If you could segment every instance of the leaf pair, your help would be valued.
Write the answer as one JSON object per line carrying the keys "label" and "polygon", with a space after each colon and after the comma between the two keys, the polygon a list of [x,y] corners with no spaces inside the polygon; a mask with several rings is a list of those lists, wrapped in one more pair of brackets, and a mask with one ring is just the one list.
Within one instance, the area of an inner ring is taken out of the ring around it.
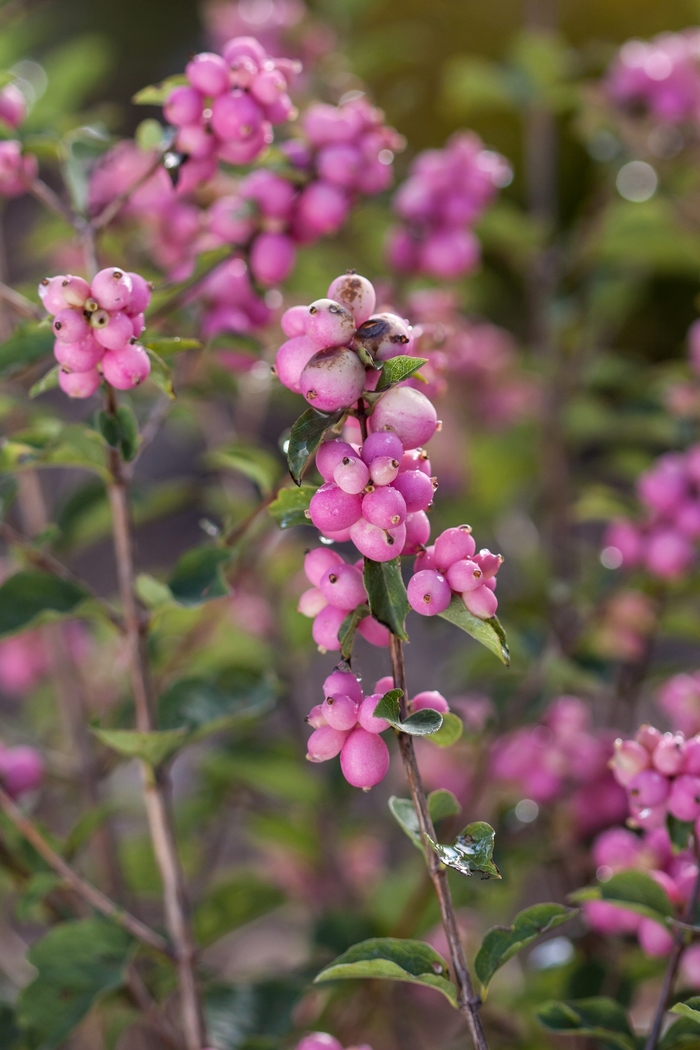
{"label": "leaf pair", "polygon": [[375,717],[385,719],[398,731],[414,736],[426,736],[437,732],[441,727],[443,718],[440,713],[431,709],[419,710],[402,721],[400,711],[400,700],[403,695],[403,691],[399,689],[394,689],[387,692],[377,704],[374,713]]}
{"label": "leaf pair", "polygon": [[[485,822],[473,822],[463,829],[452,845],[442,845],[428,838],[429,845],[444,865],[452,868],[467,876],[480,873],[483,879],[502,877],[492,858],[495,839],[494,829]],[[389,807],[394,817],[405,832],[419,849],[422,845],[418,816],[412,801],[392,796],[389,801]],[[428,795],[428,808],[433,823],[460,812],[461,806],[451,792],[440,790]]]}
{"label": "leaf pair", "polygon": [[101,410],[96,413],[96,425],[106,442],[111,448],[118,449],[123,459],[127,462],[131,461],[135,456],[139,445],[139,432],[137,419],[132,409],[127,404],[120,404],[114,414]]}

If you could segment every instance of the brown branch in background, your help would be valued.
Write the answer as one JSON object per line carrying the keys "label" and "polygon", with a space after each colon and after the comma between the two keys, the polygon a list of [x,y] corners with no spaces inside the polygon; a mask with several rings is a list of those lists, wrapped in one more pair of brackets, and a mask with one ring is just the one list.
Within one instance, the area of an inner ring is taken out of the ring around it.
{"label": "brown branch in background", "polygon": [[101,212],[91,220],[91,226],[94,231],[102,230],[114,220],[133,194],[153,176],[161,165],[165,154],[167,150],[158,153],[149,167],[130,187],[119,194],[108,203]]}
{"label": "brown branch in background", "polygon": [[50,211],[65,221],[70,227],[79,231],[81,230],[81,223],[79,219],[55,192],[43,180],[36,178],[28,186],[28,191]]}
{"label": "brown branch in background", "polygon": [[10,306],[18,313],[25,317],[35,320],[39,320],[43,319],[45,315],[44,311],[30,300],[4,283],[0,282],[0,300],[6,303]]}
{"label": "brown branch in background", "polygon": [[211,272],[237,254],[236,249],[211,264],[196,276],[192,278],[182,287],[156,309],[147,315],[147,325],[166,316],[183,304],[184,300],[200,285]]}

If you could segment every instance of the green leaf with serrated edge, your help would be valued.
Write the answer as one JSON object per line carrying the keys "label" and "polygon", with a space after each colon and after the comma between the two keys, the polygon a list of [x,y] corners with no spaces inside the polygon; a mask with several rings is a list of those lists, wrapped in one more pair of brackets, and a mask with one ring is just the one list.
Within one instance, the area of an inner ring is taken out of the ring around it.
{"label": "green leaf with serrated edge", "polygon": [[[418,818],[412,800],[391,796],[388,802],[391,813],[408,836],[418,848],[422,849]],[[453,794],[445,789],[439,789],[428,794],[428,805],[431,818],[434,824],[445,818],[458,814],[461,810],[461,806]]]}
{"label": "green leaf with serrated edge", "polygon": [[178,74],[167,78],[157,85],[149,85],[139,90],[132,98],[132,102],[137,105],[149,105],[162,106],[167,99],[169,94],[174,88],[188,83],[187,77],[183,74]]}
{"label": "green leaf with serrated edge", "polygon": [[214,451],[207,456],[207,460],[214,467],[238,471],[255,483],[264,497],[270,495],[280,474],[280,465],[276,457],[264,449],[242,442],[237,442]]}
{"label": "green leaf with serrated edge", "polygon": [[227,881],[214,886],[207,894],[198,906],[193,917],[194,930],[198,944],[205,946],[231,932],[269,912],[284,902],[284,894],[276,887],[261,881],[259,873],[239,873]]}
{"label": "green leaf with serrated edge", "polygon": [[519,913],[511,926],[497,926],[490,929],[486,934],[479,949],[474,962],[475,971],[481,983],[484,993],[495,972],[511,958],[543,934],[563,924],[578,914],[578,909],[571,909],[555,903],[533,905]]}
{"label": "green leaf with serrated edge", "polygon": [[300,485],[303,474],[311,458],[321,443],[326,432],[337,424],[343,418],[344,410],[331,414],[322,414],[310,407],[296,420],[291,429],[287,451],[287,456],[289,473],[296,484]]}
{"label": "green leaf with serrated edge", "polygon": [[682,821],[667,813],[666,820],[666,824],[670,839],[675,852],[686,850],[688,846],[688,840],[694,829],[694,821]]}
{"label": "green leaf with serrated edge", "polygon": [[159,337],[149,338],[143,341],[142,345],[160,356],[187,351],[201,349],[203,345],[200,340],[193,338],[187,338],[177,336],[169,338]]}
{"label": "green leaf with serrated edge", "polygon": [[408,599],[401,571],[401,557],[385,562],[374,562],[365,556],[363,577],[369,606],[373,616],[397,637],[405,641],[409,640],[404,625],[409,609]]}
{"label": "green leaf with serrated edge", "polygon": [[38,622],[70,614],[89,596],[84,589],[71,582],[52,575],[35,570],[25,570],[10,576],[0,587],[0,637],[20,631]]}
{"label": "green leaf with serrated edge", "polygon": [[278,684],[274,677],[243,668],[232,667],[211,678],[197,677],[186,677],[172,684],[159,698],[157,708],[157,723],[160,730],[185,729],[191,734],[190,739],[197,739],[226,728],[240,721],[260,716],[272,707],[278,691]]}
{"label": "green leaf with serrated edge", "polygon": [[187,729],[179,729],[162,731],[142,732],[131,730],[103,730],[93,726],[92,731],[102,743],[125,758],[137,758],[156,768],[171,758],[187,741]]}
{"label": "green leaf with serrated edge", "polygon": [[331,980],[364,978],[397,980],[424,985],[440,991],[456,1009],[456,988],[448,978],[448,964],[431,946],[419,941],[390,938],[373,938],[354,945],[318,974],[314,983]]}
{"label": "green leaf with serrated edge", "polygon": [[605,900],[662,923],[675,915],[674,909],[665,891],[651,876],[641,871],[629,870],[618,873],[597,886],[588,887],[570,894],[570,899],[576,902],[587,900]]}
{"label": "green leaf with serrated edge", "polygon": [[19,1026],[30,1046],[44,1050],[58,1050],[99,998],[123,986],[126,976],[126,969],[135,948],[133,940],[121,928],[102,919],[89,918],[73,922],[63,922],[52,929],[29,949],[28,959],[38,971],[35,979],[20,992],[16,1009]]}
{"label": "green leaf with serrated edge", "polygon": [[431,736],[431,742],[436,744],[441,747],[446,748],[451,746],[460,739],[463,733],[463,724],[460,718],[452,712],[446,712],[442,714],[442,724],[439,730]]}
{"label": "green leaf with serrated edge", "polygon": [[390,359],[383,364],[380,376],[376,387],[376,391],[384,391],[390,387],[408,379],[423,366],[427,363],[427,359],[410,357],[401,355]]}
{"label": "green leaf with serrated edge", "polygon": [[341,655],[344,660],[350,661],[352,657],[354,642],[358,626],[362,619],[369,615],[369,606],[362,604],[355,608],[355,610],[344,619],[338,631],[338,639],[341,643]]}
{"label": "green leaf with serrated edge", "polygon": [[[17,374],[53,352],[54,335],[50,326],[44,326],[40,323],[28,321],[18,326],[9,338],[0,345],[0,378],[5,379]],[[58,374],[58,365],[52,371]]]}
{"label": "green leaf with serrated edge", "polygon": [[317,490],[317,486],[304,484],[298,487],[281,489],[276,498],[268,507],[268,511],[282,529],[296,527],[302,525],[312,525],[307,513],[312,497]]}
{"label": "green leaf with serrated edge", "polygon": [[169,581],[168,586],[175,600],[182,605],[196,605],[212,599],[224,596],[230,592],[222,573],[222,567],[232,556],[230,551],[223,548],[210,545],[203,545],[192,549],[181,556]]}
{"label": "green leaf with serrated edge", "polygon": [[452,845],[444,845],[430,841],[431,846],[441,862],[467,876],[479,873],[483,879],[502,877],[492,858],[495,836],[495,830],[488,824],[480,821],[469,824],[457,837]]}
{"label": "green leaf with serrated edge", "polygon": [[151,363],[151,370],[148,377],[156,386],[172,400],[176,399],[171,370],[159,354],[149,347],[144,347]]}
{"label": "green leaf with serrated edge", "polygon": [[543,1004],[536,1012],[537,1019],[546,1027],[562,1035],[573,1035],[598,1039],[618,1050],[635,1050],[635,1039],[624,1008],[614,1000],[603,997],[597,997],[588,999],[566,1002],[549,1001]]}
{"label": "green leaf with serrated edge", "polygon": [[497,616],[485,620],[477,617],[468,611],[461,596],[454,594],[448,608],[439,614],[443,618],[456,625],[496,655],[508,667],[510,660],[510,656],[505,634]]}

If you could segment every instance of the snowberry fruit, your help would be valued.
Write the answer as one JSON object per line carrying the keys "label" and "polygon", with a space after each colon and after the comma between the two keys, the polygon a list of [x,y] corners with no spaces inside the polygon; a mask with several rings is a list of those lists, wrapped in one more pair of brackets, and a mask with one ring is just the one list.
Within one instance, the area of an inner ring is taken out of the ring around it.
{"label": "snowberry fruit", "polygon": [[84,372],[68,372],[61,368],[58,374],[59,388],[70,397],[79,398],[86,398],[92,396],[100,386],[102,378],[96,369]]}
{"label": "snowberry fruit", "polygon": [[322,593],[316,586],[303,592],[299,599],[297,610],[303,615],[310,618],[314,618],[328,603]]}
{"label": "snowberry fruit", "polygon": [[665,733],[652,754],[652,762],[655,769],[667,776],[673,776],[679,773],[683,768],[685,743],[684,737],[680,734]]}
{"label": "snowberry fruit", "polygon": [[93,338],[89,337],[76,343],[67,343],[57,340],[54,347],[54,355],[59,364],[72,372],[88,372],[94,369],[103,356],[104,348],[97,344]]}
{"label": "snowberry fruit", "polygon": [[88,282],[83,278],[71,275],[67,275],[61,282],[62,295],[66,305],[75,308],[82,309],[86,301],[90,296],[91,292]]}
{"label": "snowberry fruit", "polygon": [[493,591],[484,585],[470,592],[465,592],[462,596],[466,608],[475,616],[482,619],[489,619],[495,615],[498,606],[498,602]]}
{"label": "snowberry fruit", "polygon": [[337,278],[332,282],[328,290],[328,298],[341,304],[350,311],[353,317],[355,326],[358,327],[371,317],[376,305],[376,294],[373,286],[369,280],[353,272],[349,272]]}
{"label": "snowberry fruit", "polygon": [[361,395],[365,384],[365,370],[357,355],[353,351],[343,348],[322,349],[312,357],[303,369],[299,381],[300,391],[312,407],[321,412],[331,413],[354,404]]}
{"label": "snowberry fruit", "polygon": [[75,309],[65,308],[58,312],[55,317],[52,326],[54,334],[59,341],[69,343],[78,343],[90,335],[90,328],[82,313]]}
{"label": "snowberry fruit", "polygon": [[103,374],[108,383],[117,389],[126,390],[140,384],[150,373],[151,365],[147,354],[143,347],[136,345],[129,345],[118,351],[106,351],[101,362]]}
{"label": "snowberry fruit", "polygon": [[133,285],[130,276],[122,270],[114,268],[107,268],[98,272],[91,282],[91,293],[100,308],[110,311],[124,310],[129,307]]}
{"label": "snowberry fruit", "polygon": [[384,625],[380,623],[372,616],[367,616],[361,620],[358,627],[358,631],[361,636],[372,645],[379,647],[388,647],[390,640],[390,632]]}
{"label": "snowberry fruit", "polygon": [[350,731],[342,747],[340,761],[344,777],[351,785],[367,791],[383,780],[388,771],[390,763],[389,751],[382,737],[375,733],[369,733],[360,726]]}
{"label": "snowberry fruit", "polygon": [[366,464],[356,456],[350,457],[346,456],[336,467],[333,473],[333,478],[336,484],[346,492],[353,494],[361,493],[367,485],[370,479],[370,471]]}
{"label": "snowberry fruit", "polygon": [[326,698],[322,706],[323,715],[329,725],[338,730],[351,730],[357,723],[358,703],[346,695],[337,694]]}
{"label": "snowberry fruit", "polygon": [[387,456],[379,456],[373,460],[370,466],[370,476],[373,483],[379,486],[385,486],[391,484],[398,475],[399,469],[399,463],[398,459]]}
{"label": "snowberry fruit", "polygon": [[700,815],[700,777],[683,774],[673,780],[667,803],[670,814],[682,821],[695,821]]}
{"label": "snowberry fruit", "polygon": [[[406,531],[406,538],[402,554],[407,555],[418,554],[427,543],[430,537],[430,522],[427,515],[422,511],[411,514],[408,514],[405,521]],[[429,568],[434,566],[421,564],[417,568]]]}
{"label": "snowberry fruit", "polygon": [[291,337],[280,346],[277,352],[275,363],[275,371],[282,384],[296,393],[300,393],[300,378],[305,367],[314,355],[318,352],[316,345],[304,334]]}
{"label": "snowberry fruit", "polygon": [[328,604],[347,611],[353,610],[367,599],[362,572],[353,566],[349,565],[333,566],[320,580],[320,590]]}
{"label": "snowberry fruit", "polygon": [[626,787],[635,806],[643,807],[659,805],[667,799],[670,787],[668,779],[660,773],[653,770],[644,770],[636,775]]}
{"label": "snowberry fruit", "polygon": [[324,695],[329,696],[337,693],[350,696],[357,704],[361,703],[363,696],[361,684],[354,674],[346,671],[334,670],[326,679],[323,684]]}
{"label": "snowberry fruit", "polygon": [[364,698],[358,709],[358,721],[361,727],[370,733],[381,733],[390,728],[390,724],[387,720],[375,717],[374,712],[377,705],[382,698],[383,693],[375,693]]}
{"label": "snowberry fruit", "polygon": [[308,307],[308,315],[306,323],[306,333],[317,345],[321,349],[346,346],[352,338],[355,330],[355,323],[352,315],[346,307],[330,299],[318,299]]}
{"label": "snowberry fruit", "polygon": [[395,459],[400,462],[404,453],[403,446],[396,434],[386,431],[380,431],[369,435],[361,448],[361,459],[370,466],[379,457],[389,458],[391,460]]}
{"label": "snowberry fruit", "polygon": [[437,567],[445,573],[454,562],[464,559],[470,559],[475,552],[476,545],[471,533],[471,527],[466,525],[446,529],[436,540],[434,556]]}
{"label": "snowberry fruit", "polygon": [[327,761],[337,756],[341,751],[345,743],[348,734],[326,725],[318,728],[312,733],[307,743],[307,760],[316,763]]}
{"label": "snowberry fruit", "polygon": [[337,531],[352,527],[361,518],[362,510],[362,499],[360,495],[345,492],[335,484],[324,484],[315,492],[310,501],[309,512],[312,523],[322,532]]}
{"label": "snowberry fruit", "polygon": [[407,587],[408,600],[413,610],[424,616],[432,616],[437,615],[447,609],[452,599],[452,592],[446,578],[434,570],[426,569],[414,574]]}
{"label": "snowberry fruit", "polygon": [[407,508],[403,495],[394,486],[379,487],[368,493],[363,497],[362,508],[363,517],[372,524],[384,529],[392,529],[397,527],[405,521]]}
{"label": "snowberry fruit", "polygon": [[415,448],[428,442],[435,432],[438,423],[435,408],[425,395],[411,387],[397,386],[387,391],[378,401],[371,419],[372,431],[387,430],[396,433],[405,448]]}
{"label": "snowberry fruit", "polygon": [[434,690],[432,691],[424,691],[413,697],[410,703],[411,710],[414,711],[425,709],[431,709],[443,713],[449,712],[449,704],[442,694]]}
{"label": "snowberry fruit", "polygon": [[399,555],[405,542],[405,526],[401,525],[391,530],[383,530],[360,517],[355,523],[350,526],[350,537],[360,553],[374,561],[382,562],[391,560]]}
{"label": "snowberry fruit", "polygon": [[128,344],[133,337],[133,321],[125,312],[117,312],[108,317],[107,324],[103,327],[95,327],[94,338],[104,347],[111,350],[120,350]]}
{"label": "snowberry fruit", "polygon": [[408,513],[413,513],[426,510],[432,502],[435,490],[435,483],[420,470],[400,472],[393,483],[393,488],[403,495]]}
{"label": "snowberry fruit", "polygon": [[312,636],[317,646],[324,651],[335,651],[341,649],[341,644],[338,638],[338,632],[348,611],[328,605],[319,612],[314,621],[312,629]]}
{"label": "snowberry fruit", "polygon": [[318,588],[321,580],[325,573],[332,567],[345,564],[341,556],[335,551],[327,547],[319,547],[311,550],[306,553],[304,561],[304,571],[307,577],[314,587]]}
{"label": "snowberry fruit", "polygon": [[446,577],[452,590],[461,593],[474,590],[484,582],[482,570],[478,564],[471,560],[459,560],[451,565],[446,573]]}

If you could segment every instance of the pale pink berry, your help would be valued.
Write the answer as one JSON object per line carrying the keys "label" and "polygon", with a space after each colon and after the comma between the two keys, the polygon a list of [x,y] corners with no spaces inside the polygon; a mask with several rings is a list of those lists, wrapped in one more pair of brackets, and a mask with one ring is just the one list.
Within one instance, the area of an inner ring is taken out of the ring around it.
{"label": "pale pink berry", "polygon": [[328,605],[319,612],[314,621],[312,629],[312,637],[321,651],[335,651],[341,649],[341,644],[338,638],[338,633],[343,621],[347,615],[347,611]]}
{"label": "pale pink berry", "polygon": [[674,776],[682,771],[684,763],[685,740],[682,734],[665,733],[654,750],[652,757],[652,762],[655,769],[667,776]]}
{"label": "pale pink berry", "polygon": [[642,917],[638,929],[638,937],[640,946],[647,955],[661,957],[668,955],[673,947],[673,936],[670,930],[661,924],[651,919]]}
{"label": "pale pink berry", "polygon": [[147,280],[137,273],[132,272],[128,272],[127,276],[129,277],[132,283],[132,291],[127,311],[130,316],[136,316],[145,312],[150,302],[152,290],[152,285]]}
{"label": "pale pink berry", "polygon": [[649,830],[663,828],[666,822],[667,808],[665,802],[652,807],[639,807],[631,803],[630,806],[630,818],[629,822],[631,826],[637,826]]}
{"label": "pale pink berry", "polygon": [[176,86],[170,93],[163,107],[164,114],[169,123],[178,126],[193,124],[201,119],[203,108],[203,99],[200,93],[190,86]]}
{"label": "pale pink berry", "polygon": [[358,356],[353,351],[343,348],[322,349],[312,357],[302,371],[299,381],[300,392],[317,411],[330,413],[352,406],[361,395],[364,388],[365,378],[365,370]]}
{"label": "pale pink berry", "polygon": [[448,582],[453,591],[461,593],[477,589],[484,582],[482,569],[474,560],[462,559],[452,564],[447,571],[446,576]]}
{"label": "pale pink berry", "polygon": [[335,468],[333,475],[333,479],[338,486],[346,492],[356,494],[363,492],[370,479],[369,469],[365,463],[355,455],[351,457],[345,456]]}
{"label": "pale pink berry", "polygon": [[600,834],[593,843],[592,852],[593,860],[596,867],[608,867],[614,872],[634,867],[641,850],[641,843],[639,837],[629,830],[621,827],[608,828]]}
{"label": "pale pink berry", "polygon": [[352,315],[346,307],[330,299],[318,299],[308,307],[308,316],[306,324],[306,333],[317,345],[321,349],[347,346],[354,335],[355,323]]}
{"label": "pale pink berry", "polygon": [[297,611],[303,615],[310,618],[314,618],[328,603],[322,593],[318,588],[314,587],[309,589],[301,594],[297,607]]}
{"label": "pale pink berry", "polygon": [[645,723],[636,731],[634,739],[644,747],[650,754],[654,752],[662,738],[661,732],[653,726]]}
{"label": "pale pink berry", "polygon": [[66,306],[80,309],[82,310],[91,293],[90,286],[86,280],[78,276],[66,275],[61,282],[62,295],[65,302]]}
{"label": "pale pink berry", "polygon": [[397,478],[399,471],[399,461],[396,457],[382,455],[374,458],[370,466],[370,476],[373,483],[379,486],[386,486],[392,483]]}
{"label": "pale pink berry", "polygon": [[623,740],[618,738],[614,743],[614,753],[609,765],[617,782],[623,786],[627,786],[636,775],[650,766],[651,762],[649,751],[635,740]]}
{"label": "pale pink berry", "polygon": [[122,349],[133,339],[133,321],[125,312],[118,312],[111,315],[106,325],[100,328],[95,328],[94,337],[104,348],[117,351]]}
{"label": "pale pink berry", "polygon": [[350,731],[342,747],[340,759],[342,772],[345,778],[351,785],[364,790],[368,790],[380,783],[387,774],[390,763],[389,751],[382,737],[375,733],[369,733],[360,726]]}
{"label": "pale pink berry", "polygon": [[336,729],[345,731],[353,728],[357,722],[358,706],[357,702],[347,695],[338,694],[331,696],[327,696],[322,706],[323,714],[328,724]]}
{"label": "pale pink berry", "polygon": [[484,619],[488,619],[494,616],[497,610],[498,602],[494,593],[488,586],[483,585],[477,589],[463,594],[462,598],[467,609],[475,616]]}
{"label": "pale pink berry", "polygon": [[387,692],[393,690],[395,687],[393,677],[388,675],[382,677],[375,683],[373,693],[382,696]]}
{"label": "pale pink berry", "polygon": [[388,647],[390,640],[390,632],[384,625],[380,623],[372,616],[361,619],[358,629],[359,634],[367,641],[371,644],[377,647]]}
{"label": "pale pink berry", "polygon": [[[358,709],[358,721],[361,727],[370,733],[381,733],[390,728],[390,724],[387,720],[375,717],[374,714],[375,709],[384,694],[383,692],[377,692],[364,698]],[[394,686],[389,686],[386,692]]]}
{"label": "pale pink berry", "polygon": [[175,141],[175,145],[178,151],[186,155],[191,160],[200,160],[211,157],[217,147],[217,139],[209,130],[207,126],[199,123],[179,127]]}
{"label": "pale pink berry", "polygon": [[318,729],[328,725],[323,714],[323,705],[319,704],[312,708],[306,718],[306,722],[314,729]]}
{"label": "pale pink berry", "polygon": [[360,517],[355,523],[350,526],[350,537],[360,553],[375,561],[387,561],[399,556],[405,541],[405,526],[401,525],[394,529],[386,530],[380,528]]}
{"label": "pale pink berry", "polygon": [[293,270],[296,258],[296,249],[291,239],[283,233],[263,232],[256,237],[250,252],[250,265],[251,271],[257,280],[264,286],[273,286],[283,282]]}
{"label": "pale pink berry", "polygon": [[26,792],[35,790],[41,785],[44,774],[44,761],[37,750],[28,746],[18,746],[10,748],[0,748],[0,781],[6,792],[14,798]]}
{"label": "pale pink berry", "polygon": [[680,821],[695,821],[700,815],[700,777],[683,774],[676,777],[672,782],[667,804],[670,813]]}
{"label": "pale pink berry", "polygon": [[321,444],[316,453],[316,466],[324,480],[330,483],[334,481],[334,472],[344,459],[360,459],[353,446],[344,441],[337,439]]}
{"label": "pale pink berry", "polygon": [[692,544],[686,536],[672,528],[663,527],[649,534],[644,549],[644,561],[648,569],[656,575],[664,579],[677,579],[688,569],[694,558],[694,549]]}
{"label": "pale pink berry", "polygon": [[138,385],[145,380],[150,373],[151,365],[147,354],[143,347],[135,345],[127,345],[124,349],[117,351],[106,351],[102,359],[101,365],[104,376],[108,383],[117,389],[124,390],[130,389]]}
{"label": "pale pink berry", "polygon": [[275,371],[282,384],[296,393],[300,393],[300,379],[305,366],[317,352],[317,346],[305,335],[299,335],[290,338],[282,344],[277,352],[275,363]]}
{"label": "pale pink berry", "polygon": [[67,279],[67,275],[60,275],[52,278],[43,278],[38,287],[38,293],[44,307],[50,315],[55,315],[66,308],[66,302],[63,295],[63,282]]}
{"label": "pale pink berry", "polygon": [[316,763],[327,761],[337,756],[345,744],[348,734],[326,725],[318,728],[312,733],[307,743],[307,760]]}
{"label": "pale pink berry", "polygon": [[307,308],[301,305],[288,308],[281,317],[280,324],[285,335],[290,338],[306,334],[306,325],[308,314]]}
{"label": "pale pink berry", "polygon": [[361,519],[362,509],[362,499],[360,495],[347,493],[334,484],[324,484],[316,492],[311,499],[309,509],[311,521],[321,532],[337,531],[352,527]]}
{"label": "pale pink berry", "polygon": [[436,540],[434,546],[434,557],[436,565],[442,572],[446,572],[455,561],[471,559],[476,549],[475,542],[471,534],[471,527],[466,525],[446,529]]}
{"label": "pale pink berry", "polygon": [[686,741],[684,765],[683,769],[684,773],[695,775],[700,774],[700,737],[694,736]]}
{"label": "pale pink berry", "polygon": [[407,512],[406,503],[402,494],[393,486],[379,487],[368,493],[363,497],[362,508],[363,517],[372,524],[384,529],[394,529],[405,521]]}
{"label": "pale pink berry", "polygon": [[499,554],[494,554],[485,548],[473,556],[473,560],[481,569],[485,580],[493,579],[496,575],[504,561],[503,556]]}
{"label": "pale pink berry", "polygon": [[349,565],[333,566],[320,580],[320,590],[328,604],[347,611],[353,610],[367,599],[362,572],[353,566]]}
{"label": "pale pink berry", "polygon": [[81,312],[75,309],[65,308],[58,312],[55,317],[52,326],[54,334],[59,341],[69,343],[77,343],[88,337],[91,333],[89,325]]}
{"label": "pale pink berry", "polygon": [[[241,140],[233,139],[219,143],[216,153],[220,160],[233,165],[241,165],[250,163],[257,158],[264,149],[272,140],[272,128],[267,122],[263,122],[246,137]],[[205,182],[215,174],[216,166],[212,161],[211,170],[200,177],[199,182]],[[219,102],[228,96],[222,96],[216,101]],[[182,176],[179,186],[181,186]]]}
{"label": "pale pink berry", "polygon": [[216,96],[228,89],[230,76],[228,65],[219,54],[203,52],[195,55],[186,66],[185,72],[192,87],[206,96]]}
{"label": "pale pink berry", "polygon": [[340,303],[348,309],[354,318],[355,326],[358,327],[372,316],[376,303],[376,294],[373,286],[369,280],[353,272],[350,272],[335,279],[331,284],[328,290],[328,298]]}
{"label": "pale pink berry", "polygon": [[435,616],[446,610],[452,600],[452,592],[449,584],[444,576],[434,570],[426,569],[415,573],[409,582],[407,590],[408,600],[413,610],[424,616]]}
{"label": "pale pink berry", "polygon": [[275,69],[268,69],[258,74],[251,80],[250,91],[260,104],[266,107],[271,107],[286,93],[287,82],[282,73]]}
{"label": "pale pink berry", "polygon": [[418,470],[430,477],[432,475],[430,459],[426,450],[422,448],[406,450],[400,460],[399,472]]}
{"label": "pale pink berry", "polygon": [[77,343],[67,343],[56,340],[54,347],[54,355],[59,364],[72,372],[88,372],[94,369],[103,356],[104,350],[91,336]]}
{"label": "pale pink berry", "polygon": [[145,315],[142,313],[134,315],[128,314],[132,327],[133,337],[138,340],[138,339],[142,334],[145,329]]}
{"label": "pale pink berry", "polygon": [[327,571],[333,567],[345,564],[342,557],[335,551],[327,547],[318,547],[307,552],[304,561],[304,571],[307,577],[314,587],[318,588],[322,578]]}
{"label": "pale pink berry", "polygon": [[668,779],[660,773],[654,770],[644,770],[631,779],[627,787],[631,800],[635,806],[643,808],[649,806],[655,806],[665,802],[669,794],[670,785]]}
{"label": "pale pink berry", "polygon": [[404,453],[403,447],[399,439],[395,434],[388,431],[380,431],[369,435],[361,448],[361,457],[365,463],[371,466],[375,460],[381,457],[400,461]]}
{"label": "pale pink berry", "polygon": [[338,670],[334,670],[326,679],[323,684],[324,695],[329,696],[337,693],[350,696],[358,705],[361,703],[363,696],[361,684],[355,675],[350,672]]}
{"label": "pale pink berry", "polygon": [[329,1034],[321,1032],[315,1032],[305,1035],[297,1045],[295,1050],[343,1050],[342,1045],[339,1041]]}
{"label": "pale pink berry", "polygon": [[350,201],[345,191],[322,180],[315,180],[305,187],[299,196],[297,204],[297,222],[304,240],[317,238],[337,231],[346,220],[350,207]]}
{"label": "pale pink berry", "polygon": [[696,990],[700,989],[700,944],[694,944],[685,949],[681,957],[680,968],[683,983]]}
{"label": "pale pink berry", "polygon": [[414,513],[426,510],[432,504],[436,483],[420,470],[400,472],[393,483],[393,488],[401,493],[405,501],[406,508],[409,513]]}
{"label": "pale pink berry", "polygon": [[91,282],[91,295],[97,302],[99,307],[111,312],[129,308],[133,285],[129,274],[117,268],[105,268],[97,273]]}
{"label": "pale pink berry", "polygon": [[16,84],[11,82],[5,85],[0,92],[0,120],[12,128],[20,127],[27,115],[27,99],[23,93]]}
{"label": "pale pink berry", "polygon": [[102,378],[97,369],[85,372],[68,372],[61,368],[58,374],[58,379],[61,390],[69,396],[75,398],[86,398],[92,396],[100,386]]}
{"label": "pale pink berry", "polygon": [[424,394],[410,387],[398,386],[387,391],[380,399],[371,418],[372,431],[388,430],[397,434],[405,448],[414,448],[424,445],[433,435],[437,427],[437,416],[434,406]]}
{"label": "pale pink berry", "polygon": [[442,694],[434,690],[432,691],[424,691],[418,694],[411,700],[410,705],[412,711],[416,711],[426,709],[431,709],[443,713],[449,712],[449,704]]}
{"label": "pale pink berry", "polygon": [[[264,48],[256,38],[251,36],[238,36],[229,40],[224,46],[222,50],[223,57],[230,66],[235,67],[242,58],[250,59],[255,67],[261,67],[266,60],[267,56]],[[304,1050],[312,1050],[312,1048],[304,1048]],[[325,1038],[332,1039],[331,1035]]]}

